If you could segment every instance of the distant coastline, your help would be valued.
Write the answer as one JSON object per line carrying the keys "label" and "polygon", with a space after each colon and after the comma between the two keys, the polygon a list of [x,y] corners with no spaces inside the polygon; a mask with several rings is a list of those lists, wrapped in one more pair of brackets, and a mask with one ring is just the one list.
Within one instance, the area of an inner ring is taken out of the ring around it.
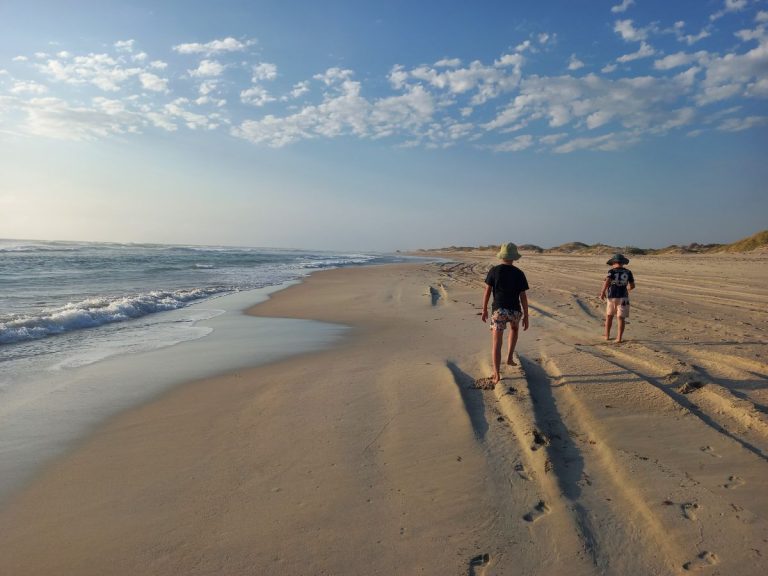
{"label": "distant coastline", "polygon": [[[549,248],[545,248],[532,244],[522,244],[518,246],[521,252],[530,252],[542,254],[560,254],[593,255],[610,254],[619,252],[629,255],[701,254],[723,253],[768,252],[768,229],[730,244],[707,244],[693,243],[686,245],[671,245],[664,248],[657,249],[628,246],[619,247],[600,243],[592,245],[580,242],[571,242]],[[488,245],[484,246],[456,246],[428,249],[421,249],[414,251],[418,253],[451,252],[492,252],[499,249],[499,245]]]}

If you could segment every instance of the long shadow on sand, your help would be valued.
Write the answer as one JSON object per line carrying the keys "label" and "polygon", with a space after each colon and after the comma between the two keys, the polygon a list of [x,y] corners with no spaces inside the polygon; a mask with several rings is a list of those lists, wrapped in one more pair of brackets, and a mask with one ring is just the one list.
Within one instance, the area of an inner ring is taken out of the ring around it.
{"label": "long shadow on sand", "polygon": [[600,565],[599,543],[589,513],[579,500],[582,493],[581,484],[586,480],[584,460],[580,450],[573,441],[560,413],[552,391],[552,383],[545,369],[535,361],[519,356],[527,380],[534,410],[534,421],[539,432],[543,433],[548,459],[558,483],[560,490],[564,497],[571,501],[571,509],[578,526],[585,549],[595,565]]}
{"label": "long shadow on sand", "polygon": [[464,372],[454,362],[447,362],[447,367],[451,372],[460,392],[461,397],[469,417],[473,429],[478,439],[483,440],[488,430],[489,426],[485,416],[485,412],[484,401],[482,392],[474,387],[474,378]]}

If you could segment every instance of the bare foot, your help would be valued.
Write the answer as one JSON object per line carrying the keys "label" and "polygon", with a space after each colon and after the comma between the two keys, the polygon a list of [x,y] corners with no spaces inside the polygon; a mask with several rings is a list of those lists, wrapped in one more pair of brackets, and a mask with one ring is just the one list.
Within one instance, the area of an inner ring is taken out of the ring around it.
{"label": "bare foot", "polygon": [[507,365],[512,366],[517,366],[517,365],[512,356],[509,356],[507,359]]}
{"label": "bare foot", "polygon": [[499,373],[495,373],[491,378],[491,382],[495,384],[499,382],[501,378],[501,377]]}

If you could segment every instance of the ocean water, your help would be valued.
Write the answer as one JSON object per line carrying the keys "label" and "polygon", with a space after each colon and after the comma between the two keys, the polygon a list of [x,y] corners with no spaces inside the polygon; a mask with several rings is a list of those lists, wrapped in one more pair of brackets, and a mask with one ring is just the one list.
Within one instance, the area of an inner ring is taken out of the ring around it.
{"label": "ocean water", "polygon": [[406,261],[410,258],[398,255],[204,246],[181,246],[0,240],[0,503],[43,465],[63,452],[111,415],[147,400],[179,383],[326,347],[343,335],[345,327],[299,320],[256,318],[244,315],[241,311],[267,298],[269,294],[322,269]]}
{"label": "ocean water", "polygon": [[[394,255],[204,246],[182,246],[0,240],[0,389],[9,386],[19,373],[41,363],[53,368],[72,367],[100,360],[110,355],[165,346],[206,335],[206,330],[194,328],[196,322],[205,318],[192,304],[227,294],[278,285],[299,279],[318,269],[401,261],[406,258]],[[188,313],[174,316],[172,322],[163,312],[188,308]]]}

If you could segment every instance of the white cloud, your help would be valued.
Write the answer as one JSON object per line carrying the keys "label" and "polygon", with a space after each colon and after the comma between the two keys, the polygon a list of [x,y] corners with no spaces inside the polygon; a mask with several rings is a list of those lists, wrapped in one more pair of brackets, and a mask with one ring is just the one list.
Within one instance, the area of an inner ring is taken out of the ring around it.
{"label": "white cloud", "polygon": [[494,146],[492,149],[498,152],[518,152],[530,148],[533,144],[533,137],[530,135],[522,135],[513,139]]}
{"label": "white cloud", "polygon": [[687,35],[681,36],[681,41],[685,42],[689,45],[693,45],[701,40],[710,36],[711,34],[709,28],[703,28],[698,34],[694,35]]}
{"label": "white cloud", "polygon": [[141,120],[133,114],[109,109],[99,102],[94,107],[71,105],[60,99],[48,97],[32,99],[21,106],[26,116],[21,126],[27,133],[61,140],[91,140],[111,135],[138,131]]}
{"label": "white cloud", "polygon": [[232,52],[240,52],[245,50],[256,42],[253,40],[241,41],[231,37],[212,41],[204,44],[200,43],[187,43],[174,46],[173,50],[181,54],[203,54],[209,56],[217,54]]}
{"label": "white cloud", "polygon": [[242,102],[248,104],[259,107],[263,106],[268,103],[275,101],[275,98],[270,95],[267,90],[259,86],[255,86],[248,89],[241,91],[240,96]]}
{"label": "white cloud", "polygon": [[[745,93],[749,86],[755,85],[759,86],[768,79],[768,38],[763,38],[758,46],[743,54],[730,53],[720,57],[714,57],[703,63],[706,73],[703,83],[703,90],[698,96],[698,103],[702,105],[730,98]],[[759,90],[756,95],[760,94]]]}
{"label": "white cloud", "polygon": [[545,33],[540,33],[537,38],[540,44],[545,44],[549,42],[552,38],[551,34]]}
{"label": "white cloud", "polygon": [[440,60],[433,65],[439,67],[446,67],[455,68],[461,66],[461,60],[457,58],[451,59],[444,59]]}
{"label": "white cloud", "polygon": [[131,60],[135,62],[143,62],[147,60],[148,56],[148,54],[144,52],[140,52],[132,55]]}
{"label": "white cloud", "polygon": [[259,63],[258,65],[254,66],[252,80],[254,83],[266,80],[274,80],[277,76],[277,65],[270,63]]}
{"label": "white cloud", "polygon": [[220,118],[217,114],[207,115],[198,114],[190,111],[185,107],[189,104],[189,100],[184,98],[179,98],[165,105],[163,111],[166,117],[171,119],[177,118],[184,122],[187,127],[192,130],[201,129],[213,130],[220,125]]}
{"label": "white cloud", "polygon": [[494,66],[487,66],[478,61],[471,62],[467,67],[451,69],[442,71],[424,65],[408,71],[400,67],[390,73],[390,81],[397,87],[403,88],[409,78],[424,82],[432,87],[445,92],[451,96],[467,94],[471,94],[471,105],[477,105],[482,104],[489,100],[514,89],[521,77],[521,67],[524,60],[523,56],[519,54],[505,54],[494,62]]}
{"label": "white cloud", "polygon": [[525,61],[524,57],[520,54],[516,53],[517,54],[504,54],[501,58],[494,61],[494,67],[514,67],[519,68]]}
{"label": "white cloud", "polygon": [[198,87],[198,91],[202,96],[206,96],[216,90],[218,86],[218,80],[203,80]]}
{"label": "white cloud", "polygon": [[199,78],[212,77],[218,77],[223,73],[226,66],[215,60],[211,60],[205,59],[201,61],[196,69],[188,71],[190,76]]}
{"label": "white cloud", "polygon": [[747,130],[756,127],[764,126],[768,125],[768,116],[750,116],[743,118],[735,118],[727,119],[719,125],[717,129],[721,131],[732,132],[737,132]]}
{"label": "white cloud", "polygon": [[66,61],[50,59],[44,64],[38,65],[40,71],[57,81],[73,84],[91,84],[105,91],[117,91],[128,80],[141,74],[142,70],[138,68],[126,68],[108,54],[90,54],[86,56],[77,56]]}
{"label": "white cloud", "polygon": [[[322,104],[306,106],[296,113],[281,117],[268,115],[258,120],[248,120],[233,128],[231,134],[258,143],[262,143],[272,147],[280,147],[302,139],[311,139],[319,137],[331,138],[346,135],[353,135],[364,138],[381,138],[397,134],[418,132],[431,119],[435,109],[434,98],[421,86],[410,87],[405,94],[384,98],[371,102],[362,97],[359,83],[351,80],[350,71],[333,68],[318,77],[336,85],[335,94],[327,94]],[[463,134],[468,129],[464,125],[452,124],[444,130],[450,135]]]}
{"label": "white cloud", "polygon": [[[567,126],[576,131],[582,128],[593,130],[611,124],[618,124],[623,128],[640,134],[664,127],[671,129],[680,120],[680,113],[671,107],[692,90],[681,77],[655,78],[650,76],[609,80],[592,74],[579,78],[570,76],[550,77],[531,77],[523,79],[517,96],[491,121],[483,126],[490,131],[504,131],[511,127],[521,127],[537,121],[545,121],[550,128],[561,128]],[[606,146],[605,142],[600,141],[600,146]]]}
{"label": "white cloud", "polygon": [[13,62],[24,62],[28,61],[28,58],[27,57],[22,55],[18,55],[13,58],[12,59]]}
{"label": "white cloud", "polygon": [[39,95],[47,93],[48,89],[46,86],[33,81],[15,81],[9,91],[12,94],[30,94]]}
{"label": "white cloud", "polygon": [[390,84],[393,88],[398,90],[403,88],[407,81],[408,77],[408,73],[402,65],[395,65],[390,71],[388,78]]}
{"label": "white cloud", "polygon": [[643,41],[640,47],[636,52],[623,55],[616,59],[621,63],[625,63],[652,56],[657,52],[650,45]]}
{"label": "white cloud", "polygon": [[628,147],[638,141],[636,137],[628,133],[612,133],[601,136],[593,137],[576,138],[558,146],[552,149],[556,153],[569,153],[580,150],[590,150],[613,151]]}
{"label": "white cloud", "polygon": [[617,70],[618,66],[612,63],[605,66],[601,69],[601,72],[608,74],[613,72]]}
{"label": "white cloud", "polygon": [[755,21],[758,23],[768,23],[768,11],[761,10],[756,14]]}
{"label": "white cloud", "polygon": [[647,39],[647,29],[639,29],[635,28],[631,19],[619,20],[614,23],[614,31],[618,33],[622,38],[624,40],[630,42],[635,42]]}
{"label": "white cloud", "polygon": [[133,38],[128,40],[114,42],[114,48],[119,52],[132,52],[135,40],[134,42]]}
{"label": "white cloud", "polygon": [[292,89],[289,93],[289,98],[296,99],[300,97],[309,91],[309,81],[304,81],[298,83],[294,85]]}
{"label": "white cloud", "polygon": [[664,57],[654,62],[654,68],[658,70],[667,70],[678,67],[687,65],[688,64],[695,60],[695,56],[693,55],[682,52],[678,52]]}
{"label": "white cloud", "polygon": [[168,92],[168,80],[157,76],[157,75],[148,72],[144,72],[139,75],[139,77],[142,87],[148,90],[156,92]]}
{"label": "white cloud", "polygon": [[515,52],[522,53],[529,50],[533,51],[534,50],[532,44],[530,40],[525,40],[525,41],[517,45],[514,50]]}
{"label": "white cloud", "polygon": [[570,57],[568,65],[568,70],[574,71],[580,69],[584,67],[584,63],[575,56],[573,53]]}
{"label": "white cloud", "polygon": [[161,70],[165,69],[169,66],[168,65],[165,61],[156,60],[149,63],[150,68]]}
{"label": "white cloud", "polygon": [[764,26],[760,26],[755,29],[749,30],[751,29],[739,30],[734,34],[741,40],[745,42],[753,41],[755,40],[759,41],[766,37],[766,32]]}
{"label": "white cloud", "polygon": [[717,20],[729,13],[738,12],[744,10],[748,5],[748,0],[724,0],[724,7],[720,10],[710,16],[710,20],[713,21]]}
{"label": "white cloud", "polygon": [[617,13],[622,13],[626,11],[630,7],[634,4],[634,0],[623,0],[620,4],[612,7],[610,12]]}
{"label": "white cloud", "polygon": [[759,80],[748,85],[746,90],[745,95],[749,97],[754,98],[768,99],[768,78],[763,78]]}
{"label": "white cloud", "polygon": [[321,81],[327,86],[329,86],[340,81],[344,81],[352,77],[353,73],[351,70],[338,68],[339,67],[334,67],[326,70],[324,73],[315,75],[313,78]]}

